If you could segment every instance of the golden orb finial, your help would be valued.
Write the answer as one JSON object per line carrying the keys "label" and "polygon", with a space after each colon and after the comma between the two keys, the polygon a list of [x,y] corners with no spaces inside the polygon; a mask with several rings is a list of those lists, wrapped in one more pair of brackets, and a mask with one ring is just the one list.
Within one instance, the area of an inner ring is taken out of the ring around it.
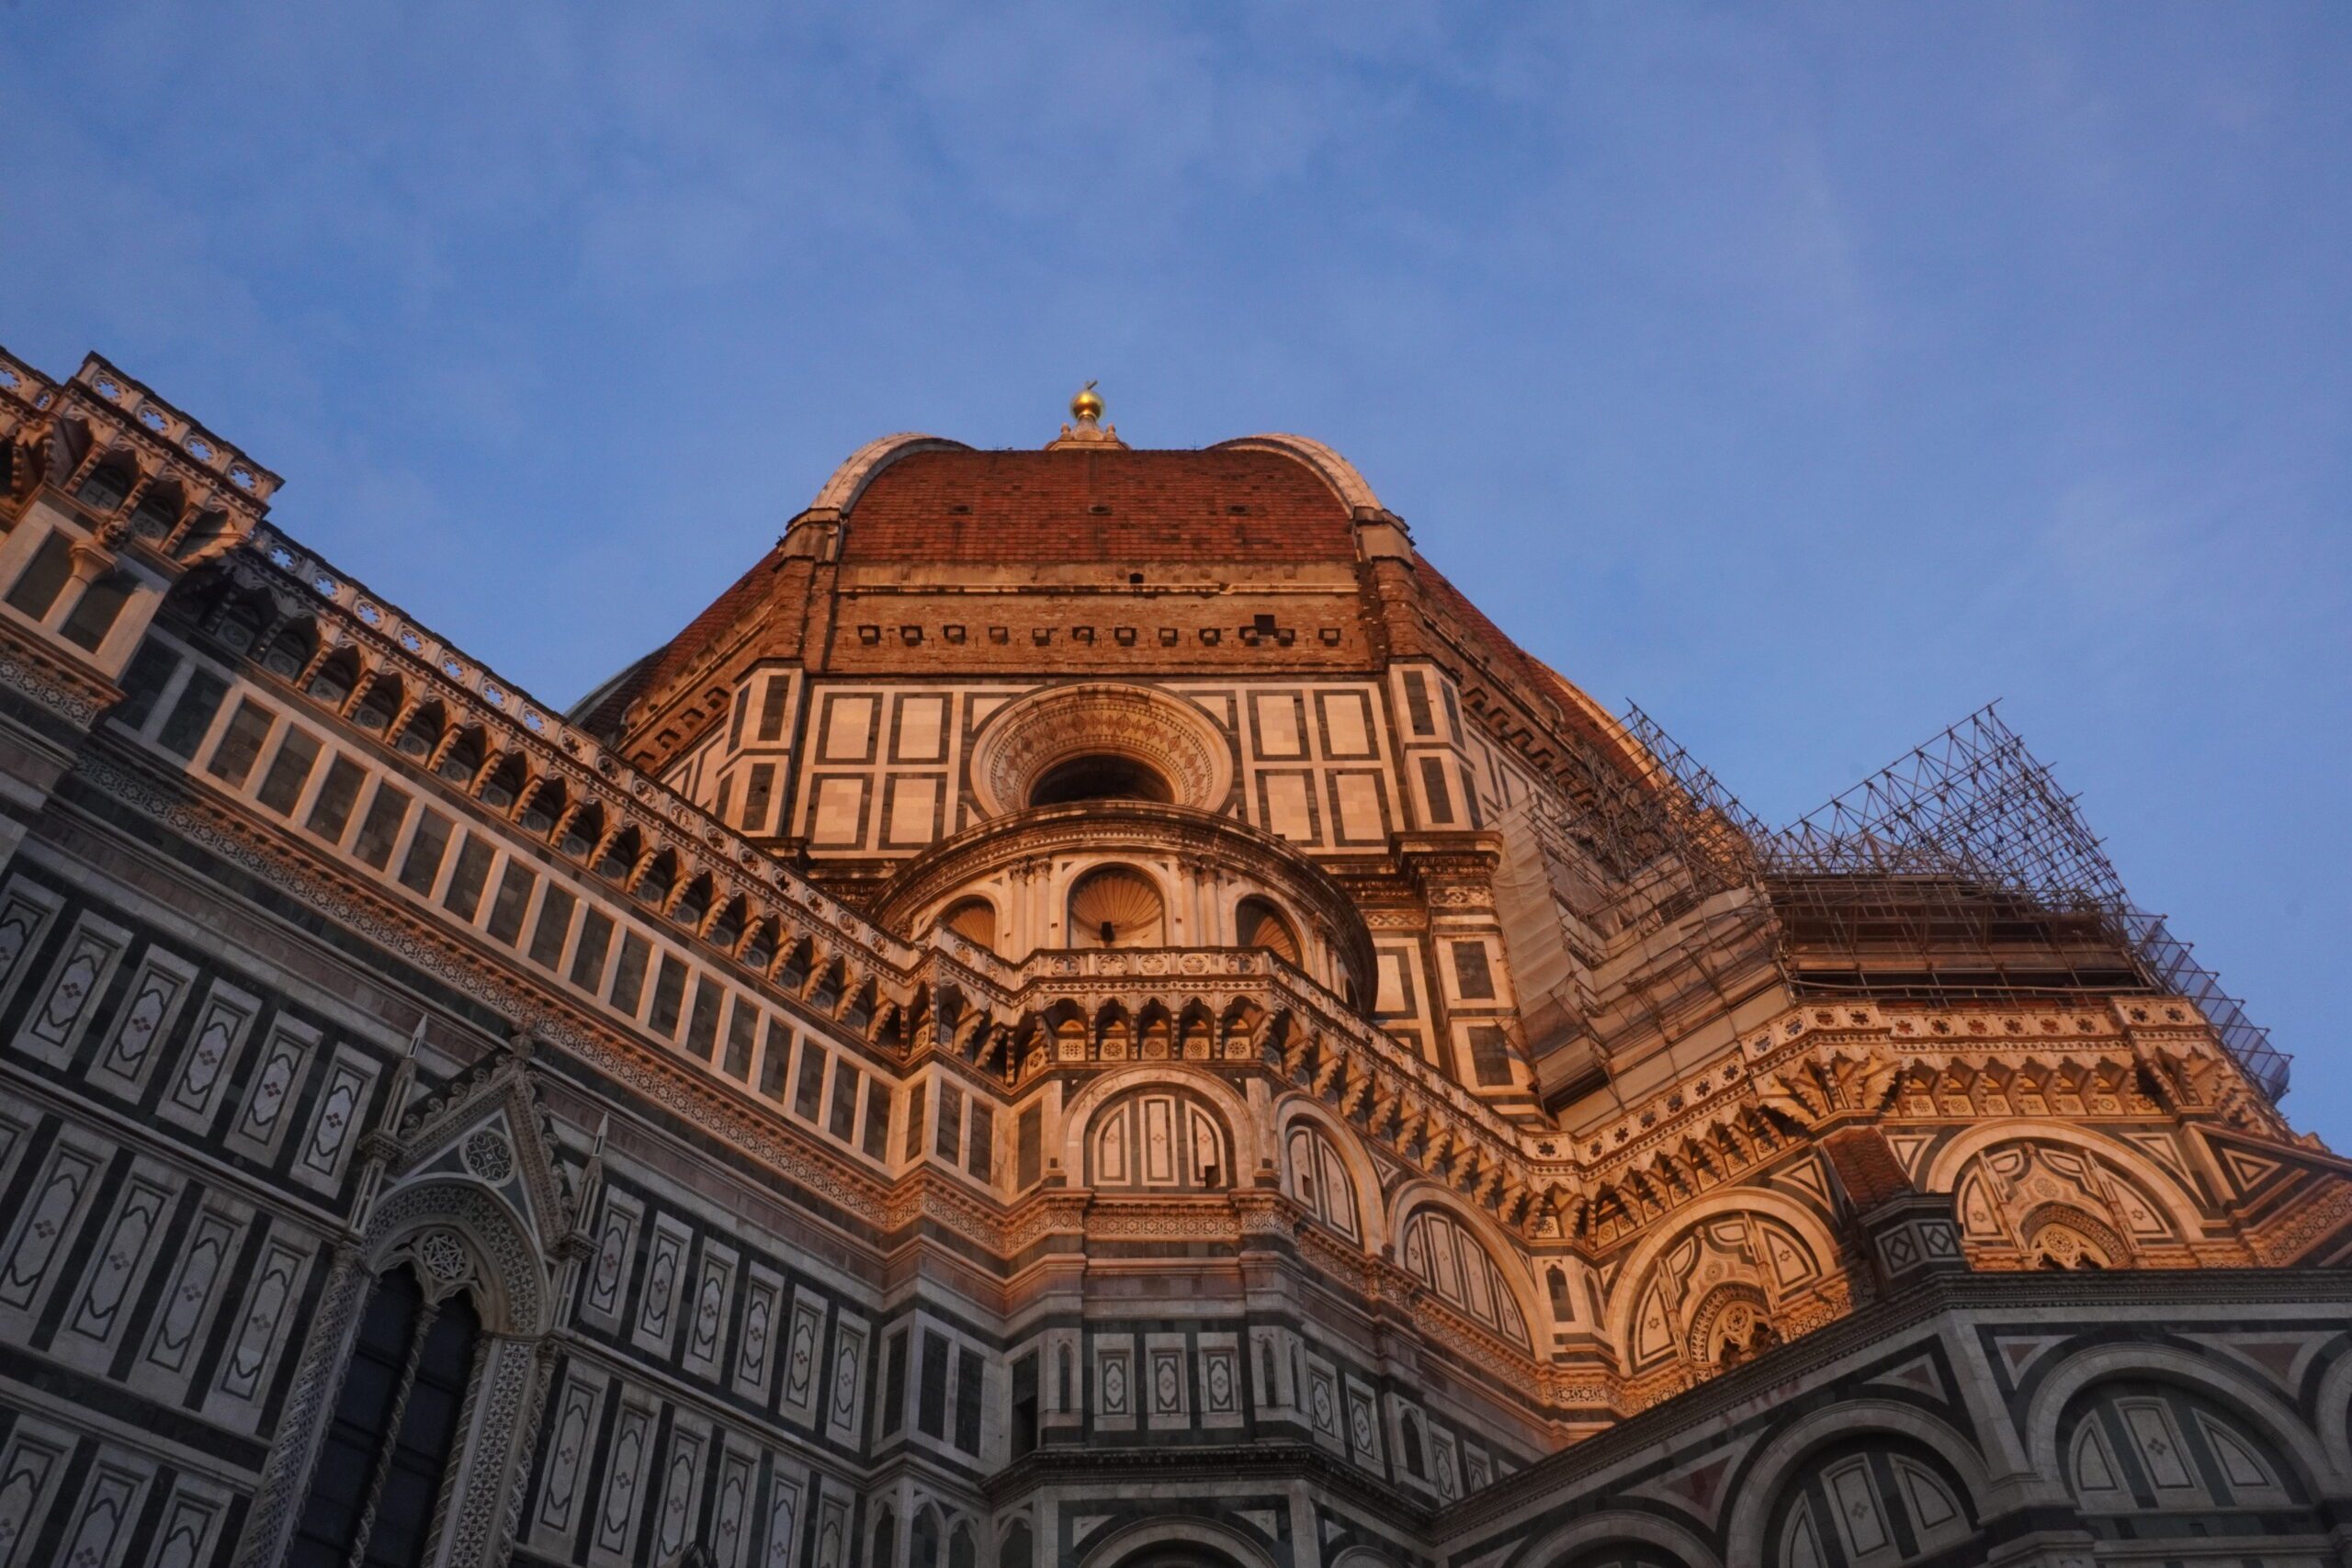
{"label": "golden orb finial", "polygon": [[1089,380],[1072,399],[1069,405],[1071,414],[1081,425],[1097,423],[1104,411],[1104,400],[1094,389],[1097,384],[1096,380]]}

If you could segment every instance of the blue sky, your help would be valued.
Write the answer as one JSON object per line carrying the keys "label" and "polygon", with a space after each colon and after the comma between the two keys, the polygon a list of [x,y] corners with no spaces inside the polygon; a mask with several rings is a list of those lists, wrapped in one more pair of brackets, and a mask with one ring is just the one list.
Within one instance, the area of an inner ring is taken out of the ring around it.
{"label": "blue sky", "polygon": [[2297,1122],[2352,1148],[2352,1087],[2335,985],[2352,928],[2352,827],[2344,809],[2352,679],[2352,8],[2321,4],[2040,6],[915,5],[51,5],[0,0],[0,60],[14,143],[0,185],[17,248],[0,340],[57,374],[96,347],[288,476],[279,522],[548,701],[565,701],[674,628],[753,558],[845,453],[876,433],[917,427],[989,446],[1041,443],[1080,379],[1097,378],[1132,442],[1182,446],[1268,428],[1312,434],[1351,455],[1437,560],[1501,623],[1611,706],[1636,700],[1769,819],[1792,818],[1992,697],[2081,799],[2142,902],[2168,911],[2298,1061]]}

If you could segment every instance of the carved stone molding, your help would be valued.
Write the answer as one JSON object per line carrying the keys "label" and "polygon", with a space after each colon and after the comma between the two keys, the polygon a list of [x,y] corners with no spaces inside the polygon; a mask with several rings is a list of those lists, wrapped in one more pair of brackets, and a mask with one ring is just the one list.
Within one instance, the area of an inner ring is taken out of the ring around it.
{"label": "carved stone molding", "polygon": [[1024,809],[1036,780],[1060,762],[1091,755],[1112,755],[1138,761],[1155,768],[1173,790],[1177,803],[1210,812],[1222,808],[1233,784],[1233,764],[1230,742],[1198,711],[1176,697],[1141,686],[1110,682],[1091,682],[1044,689],[1011,703],[992,716],[973,745],[970,774],[977,802],[989,817],[1003,816]]}

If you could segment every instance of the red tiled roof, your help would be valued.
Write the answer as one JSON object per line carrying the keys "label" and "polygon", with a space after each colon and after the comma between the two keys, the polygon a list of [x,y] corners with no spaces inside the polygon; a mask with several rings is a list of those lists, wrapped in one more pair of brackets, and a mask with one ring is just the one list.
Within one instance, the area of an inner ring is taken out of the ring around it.
{"label": "red tiled roof", "polygon": [[1418,574],[1431,602],[1455,620],[1510,672],[1515,674],[1533,691],[1551,697],[1566,723],[1638,780],[1642,770],[1629,763],[1623,740],[1596,716],[1590,699],[1545,664],[1531,657],[1424,558],[1419,561]]}
{"label": "red tiled roof", "polygon": [[764,592],[774,570],[775,551],[772,549],[662,647],[643,658],[599,694],[592,711],[575,712],[573,720],[599,735],[616,729],[628,705],[645,692],[659,688],[705,652],[715,638],[749,610]]}
{"label": "red tiled roof", "polygon": [[1302,463],[1279,454],[1248,449],[1064,451],[926,451],[901,457],[876,474],[848,513],[842,546],[843,562],[1047,563],[1353,561],[1350,512],[1320,478]]}

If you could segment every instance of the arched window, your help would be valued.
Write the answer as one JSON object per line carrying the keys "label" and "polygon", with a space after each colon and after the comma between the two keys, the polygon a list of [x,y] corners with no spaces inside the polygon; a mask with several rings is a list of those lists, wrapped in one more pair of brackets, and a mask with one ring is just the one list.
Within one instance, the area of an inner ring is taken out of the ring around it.
{"label": "arched window", "polygon": [[1294,1125],[1286,1140],[1292,1193],[1317,1220],[1351,1242],[1361,1245],[1362,1237],[1354,1185],[1335,1146],[1322,1133],[1303,1122]]}
{"label": "arched window", "polygon": [[1303,948],[1294,928],[1271,901],[1254,897],[1243,899],[1236,910],[1237,942],[1239,946],[1267,949],[1295,967],[1302,962]]}
{"label": "arched window", "polygon": [[1524,1347],[1530,1341],[1522,1314],[1502,1274],[1479,1241],[1459,1220],[1439,1209],[1424,1208],[1408,1220],[1403,1237],[1403,1262],[1443,1302]]}
{"label": "arched window", "polygon": [[413,1568],[424,1561],[444,1475],[452,1457],[481,1330],[470,1295],[462,1292],[438,1303],[428,1301],[414,1272],[403,1263],[378,1279],[366,1306],[287,1559],[293,1568]]}
{"label": "arched window", "polygon": [[1073,886],[1068,902],[1068,944],[1074,948],[1160,947],[1166,942],[1163,903],[1157,886],[1149,877],[1128,866],[1108,866],[1088,873]]}
{"label": "arched window", "polygon": [[925,1505],[917,1512],[910,1536],[910,1568],[942,1568],[942,1525],[937,1510]]}
{"label": "arched window", "polygon": [[1088,1182],[1098,1190],[1141,1190],[1167,1192],[1221,1190],[1232,1185],[1229,1141],[1222,1122],[1204,1100],[1185,1090],[1155,1089],[1136,1091],[1112,1100],[1094,1115],[1088,1133]]}

